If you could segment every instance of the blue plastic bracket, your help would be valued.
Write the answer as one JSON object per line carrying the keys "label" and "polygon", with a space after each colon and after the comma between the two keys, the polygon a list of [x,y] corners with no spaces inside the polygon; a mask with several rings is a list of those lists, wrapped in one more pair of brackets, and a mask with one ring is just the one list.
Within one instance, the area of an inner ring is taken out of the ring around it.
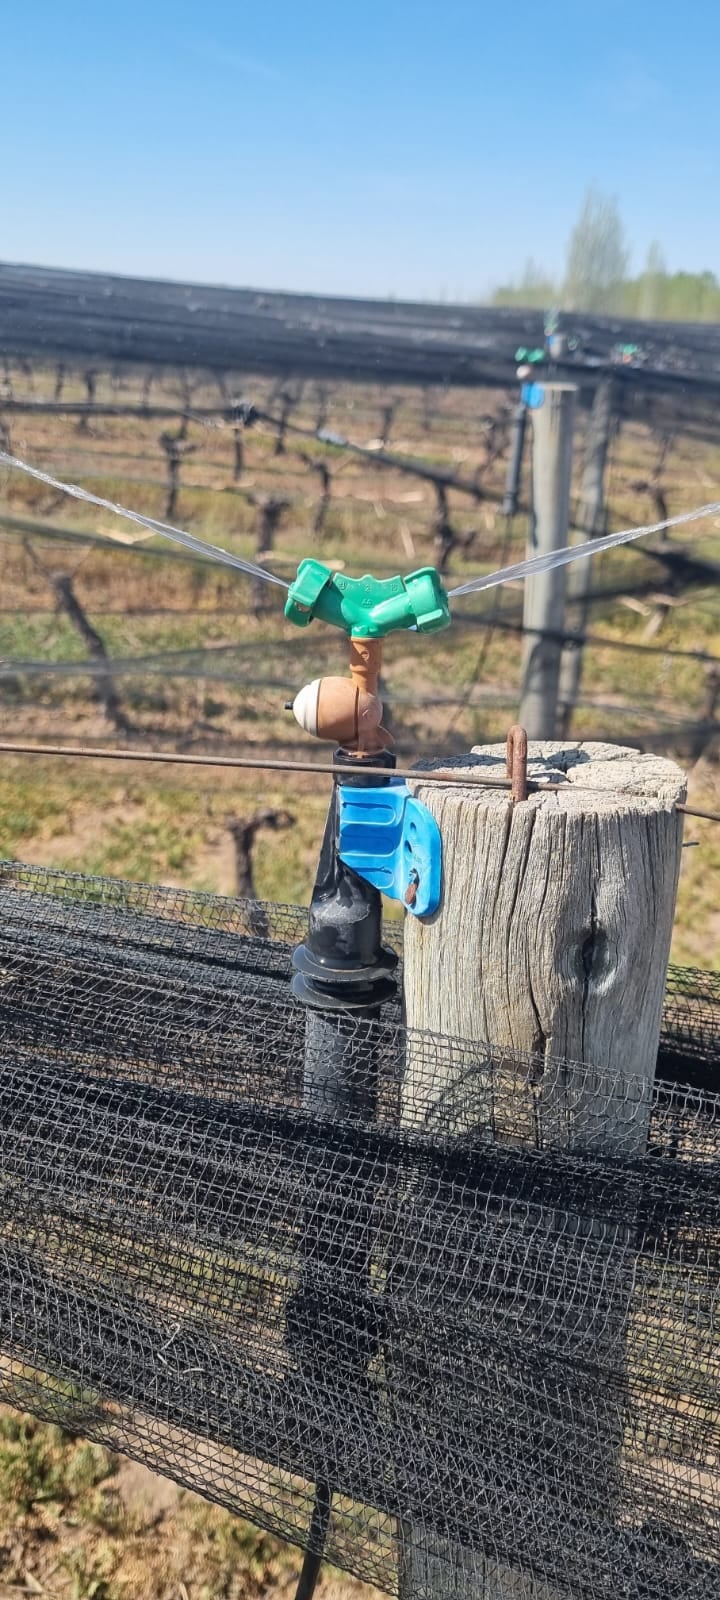
{"label": "blue plastic bracket", "polygon": [[544,385],[538,382],[528,382],[521,385],[521,398],[523,403],[530,409],[538,409],[543,405],[545,397],[545,389]]}
{"label": "blue plastic bracket", "polygon": [[400,900],[412,914],[418,917],[430,915],[437,910],[440,901],[442,880],[442,844],[439,826],[427,808],[411,795],[405,782],[397,778],[382,786],[364,788],[340,785],[339,855],[343,863],[390,898]]}

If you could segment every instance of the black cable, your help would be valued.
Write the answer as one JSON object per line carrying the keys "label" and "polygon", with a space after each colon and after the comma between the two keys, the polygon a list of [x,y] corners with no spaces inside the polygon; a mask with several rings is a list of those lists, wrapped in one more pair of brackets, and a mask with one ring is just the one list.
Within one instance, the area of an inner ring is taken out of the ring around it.
{"label": "black cable", "polygon": [[332,1491],[329,1484],[319,1480],[316,1485],[313,1508],[307,1544],[300,1576],[295,1593],[295,1600],[311,1600],[315,1590],[324,1554],[332,1504]]}

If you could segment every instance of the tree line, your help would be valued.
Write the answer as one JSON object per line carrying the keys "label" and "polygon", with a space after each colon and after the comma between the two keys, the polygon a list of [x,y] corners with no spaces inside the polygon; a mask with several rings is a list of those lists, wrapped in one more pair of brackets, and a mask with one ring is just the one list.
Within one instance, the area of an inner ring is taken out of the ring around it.
{"label": "tree line", "polygon": [[587,192],[568,242],[563,277],[559,281],[530,258],[519,281],[498,287],[492,300],[498,305],[545,309],[556,305],[563,309],[653,319],[720,322],[720,282],[714,272],[669,271],[659,243],[650,244],[643,270],[634,276],[629,272],[630,252],[625,228],[616,199],[591,188]]}

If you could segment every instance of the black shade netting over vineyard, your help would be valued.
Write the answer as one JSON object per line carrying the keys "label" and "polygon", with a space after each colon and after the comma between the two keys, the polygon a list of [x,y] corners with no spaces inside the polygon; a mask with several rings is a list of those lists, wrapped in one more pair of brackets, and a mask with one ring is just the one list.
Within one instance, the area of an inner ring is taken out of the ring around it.
{"label": "black shade netting over vineyard", "polygon": [[140,1458],[233,1510],[303,1545],[322,1542],[330,1560],[382,1586],[412,1596],[679,1597],[720,1597],[720,1093],[720,984],[711,975],[670,972],[656,1087],[569,1062],[524,1059],[495,1048],[404,1031],[392,1004],[384,1021],[337,1023],[336,1052],[346,1093],[338,1098],[304,1011],[290,996],[291,949],[304,935],[304,912],[2,864],[0,874],[0,1397]]}

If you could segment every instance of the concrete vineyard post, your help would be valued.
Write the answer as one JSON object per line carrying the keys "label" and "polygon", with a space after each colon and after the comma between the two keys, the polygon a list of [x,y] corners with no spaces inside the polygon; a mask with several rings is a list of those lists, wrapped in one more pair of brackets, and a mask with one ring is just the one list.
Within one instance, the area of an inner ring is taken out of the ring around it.
{"label": "concrete vineyard post", "polygon": [[[577,390],[573,384],[544,384],[541,405],[531,410],[532,442],[532,512],[527,556],[547,554],[568,543],[573,437]],[[523,616],[524,629],[523,684],[519,719],[532,739],[554,737],[562,650],[560,639],[547,637],[547,633],[563,634],[566,569],[561,567],[526,580]]]}
{"label": "concrete vineyard post", "polygon": [[[613,381],[607,377],[596,388],[588,429],[583,474],[577,520],[582,537],[580,542],[601,536],[605,531],[605,472],[613,415]],[[584,634],[587,624],[593,562],[589,559],[575,562],[568,573],[565,621],[566,627],[577,634],[577,641],[563,645],[559,684],[557,733],[562,737],[569,737],[573,714],[579,695],[583,669]]]}

